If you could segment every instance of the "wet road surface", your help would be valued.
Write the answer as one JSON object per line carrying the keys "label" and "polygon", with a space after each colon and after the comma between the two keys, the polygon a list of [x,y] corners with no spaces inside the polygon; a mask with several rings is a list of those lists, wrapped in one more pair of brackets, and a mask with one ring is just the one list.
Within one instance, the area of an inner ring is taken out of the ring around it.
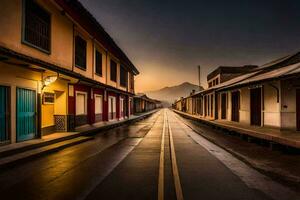
{"label": "wet road surface", "polygon": [[147,119],[128,126],[119,127],[106,132],[98,134],[94,140],[86,142],[17,166],[0,172],[0,185],[1,199],[48,199],[92,199],[197,199],[256,199],[296,199],[295,194],[288,189],[260,174],[218,147],[210,143],[187,127],[178,115],[164,108]]}

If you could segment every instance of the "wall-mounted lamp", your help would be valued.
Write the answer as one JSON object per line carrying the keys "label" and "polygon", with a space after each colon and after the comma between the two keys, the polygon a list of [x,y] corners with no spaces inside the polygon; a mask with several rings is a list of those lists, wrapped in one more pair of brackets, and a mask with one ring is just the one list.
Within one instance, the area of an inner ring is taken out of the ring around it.
{"label": "wall-mounted lamp", "polygon": [[43,84],[42,89],[43,91],[44,87],[49,85],[53,83],[57,80],[58,76],[57,75],[55,76],[47,76],[47,77],[43,79]]}

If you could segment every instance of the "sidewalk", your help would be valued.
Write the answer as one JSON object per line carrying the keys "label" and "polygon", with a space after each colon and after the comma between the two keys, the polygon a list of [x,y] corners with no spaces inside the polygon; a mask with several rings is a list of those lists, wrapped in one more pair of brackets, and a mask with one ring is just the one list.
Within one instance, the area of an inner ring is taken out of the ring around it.
{"label": "sidewalk", "polygon": [[160,109],[158,109],[143,113],[139,113],[131,116],[128,118],[127,118],[120,120],[115,120],[103,122],[101,122],[91,125],[86,125],[76,128],[76,131],[82,133],[80,134],[89,135],[94,134],[100,131],[107,130],[124,124],[131,123],[138,121],[147,117],[158,111]]}
{"label": "sidewalk", "polygon": [[187,118],[188,118],[203,122],[216,127],[239,133],[242,135],[244,135],[268,141],[271,145],[275,144],[279,144],[295,148],[300,149],[300,133],[296,131],[282,130],[275,128],[267,127],[263,127],[253,126],[242,124],[236,122],[220,120],[210,120],[197,116],[182,112],[177,110],[172,110],[175,112]]}
{"label": "sidewalk", "polygon": [[74,145],[93,139],[92,135],[100,132],[106,130],[119,126],[126,124],[135,122],[143,119],[153,114],[159,109],[136,115],[134,115],[129,118],[121,120],[117,120],[90,125],[86,125],[81,127],[76,128],[76,132],[59,132],[44,136],[42,138],[30,140],[18,143],[8,144],[0,147],[0,168],[5,167],[11,166],[16,163],[46,154],[48,153],[57,151],[70,146]]}

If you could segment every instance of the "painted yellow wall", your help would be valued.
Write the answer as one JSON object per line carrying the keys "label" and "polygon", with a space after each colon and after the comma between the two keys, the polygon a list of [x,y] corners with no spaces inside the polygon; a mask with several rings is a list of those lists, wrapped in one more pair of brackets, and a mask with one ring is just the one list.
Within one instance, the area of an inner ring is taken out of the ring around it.
{"label": "painted yellow wall", "polygon": [[42,104],[42,128],[55,125],[54,124],[54,115],[66,115],[67,113],[67,96],[68,82],[65,80],[59,78],[58,80],[48,86],[47,86],[43,89],[43,93],[46,92],[54,93],[55,95],[55,100],[54,104]]}
{"label": "painted yellow wall", "polygon": [[0,10],[1,14],[0,23],[0,45],[7,47],[21,53],[43,60],[50,63],[56,64],[62,67],[66,68],[71,69],[72,63],[72,58],[73,30],[73,26],[71,21],[65,16],[61,15],[60,11],[49,1],[38,0],[37,2],[41,5],[48,11],[51,13],[51,53],[49,54],[43,52],[27,45],[21,43],[22,29],[22,0],[2,0],[0,3]]}
{"label": "painted yellow wall", "polygon": [[[0,10],[1,14],[0,23],[0,45],[26,55],[37,58],[42,60],[74,71],[83,75],[84,76],[125,91],[127,90],[127,88],[121,87],[119,82],[120,78],[120,63],[118,58],[107,52],[105,48],[100,43],[95,40],[75,22],[67,16],[61,14],[61,12],[55,4],[51,1],[41,0],[37,0],[38,3],[49,12],[51,13],[51,50],[50,54],[45,53],[37,49],[22,43],[22,0],[2,0],[0,3]],[[74,51],[73,42],[74,38],[73,31],[73,24],[75,24],[74,33],[82,36],[87,42],[87,70],[82,70],[74,66]],[[103,76],[101,77],[94,74],[95,70],[94,71],[95,48],[99,49],[103,55]],[[110,81],[110,58],[114,58],[117,63],[117,82]]]}
{"label": "painted yellow wall", "polygon": [[11,114],[11,119],[10,123],[11,129],[11,141],[12,143],[16,142],[16,88],[21,87],[19,88],[24,88],[33,90],[38,91],[40,87],[41,83],[41,73],[25,69],[25,68],[10,64],[6,64],[2,62],[0,62],[0,85],[7,86],[11,87],[10,88],[10,94],[11,108],[10,106]]}

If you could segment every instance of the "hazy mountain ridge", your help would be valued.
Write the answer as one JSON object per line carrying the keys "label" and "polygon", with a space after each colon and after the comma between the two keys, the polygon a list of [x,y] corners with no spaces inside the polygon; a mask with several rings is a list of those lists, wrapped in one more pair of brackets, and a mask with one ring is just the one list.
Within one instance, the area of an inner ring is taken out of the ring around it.
{"label": "hazy mountain ridge", "polygon": [[[172,104],[176,100],[182,97],[188,96],[191,92],[192,90],[199,91],[199,86],[197,85],[192,84],[188,82],[187,82],[182,83],[182,84],[170,87],[165,87],[161,89],[152,91],[144,92],[151,98],[153,98],[164,102],[165,105],[168,106]],[[203,89],[202,87],[201,90]]]}

